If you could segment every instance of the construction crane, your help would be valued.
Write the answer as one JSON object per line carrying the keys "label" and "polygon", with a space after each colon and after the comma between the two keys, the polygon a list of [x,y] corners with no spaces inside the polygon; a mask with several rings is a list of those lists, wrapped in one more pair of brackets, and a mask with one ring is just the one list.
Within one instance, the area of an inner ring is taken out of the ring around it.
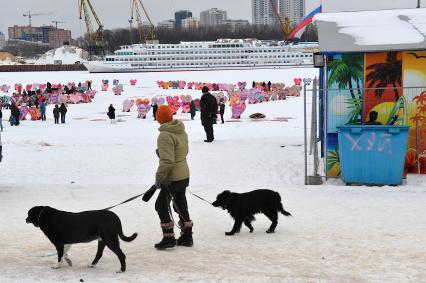
{"label": "construction crane", "polygon": [[51,22],[55,24],[55,28],[57,31],[58,27],[58,23],[67,23],[63,21],[53,21]]}
{"label": "construction crane", "polygon": [[24,17],[28,17],[29,21],[29,27],[33,26],[32,25],[32,17],[34,16],[45,15],[49,15],[53,13],[38,13],[32,14],[31,11],[27,11],[29,12],[27,14],[23,14]]}
{"label": "construction crane", "polygon": [[[131,19],[129,20],[130,26],[131,27],[132,22],[135,16],[136,16],[136,21],[138,25],[138,29],[141,43],[142,42],[149,43],[153,43],[156,41],[156,37],[155,28],[142,2],[142,0],[131,0]],[[144,19],[146,19],[146,23],[143,22]],[[142,14],[143,12],[144,17],[143,19]]]}
{"label": "construction crane", "polygon": [[[106,45],[103,36],[103,26],[98,17],[90,1],[91,0],[78,0],[80,20],[84,17],[85,22],[87,31],[87,37],[89,53],[90,57],[97,55],[101,55],[101,56],[105,55],[105,49]],[[95,20],[98,27],[95,32],[91,20],[91,14]]]}
{"label": "construction crane", "polygon": [[285,18],[284,22],[283,22],[277,7],[274,1],[276,0],[270,0],[272,6],[275,14],[279,21],[280,27],[282,29],[284,36],[284,40],[287,41],[288,37],[288,36],[292,31],[291,24],[288,18]]}

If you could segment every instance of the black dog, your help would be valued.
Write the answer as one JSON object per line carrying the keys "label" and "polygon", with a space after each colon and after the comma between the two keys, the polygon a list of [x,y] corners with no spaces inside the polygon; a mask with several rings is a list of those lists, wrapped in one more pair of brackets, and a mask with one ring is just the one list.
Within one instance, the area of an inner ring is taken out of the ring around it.
{"label": "black dog", "polygon": [[58,259],[58,264],[55,268],[60,268],[62,264],[62,258],[65,254],[65,259],[68,265],[72,266],[72,262],[68,257],[67,252],[71,244],[89,242],[98,239],[98,249],[95,258],[89,267],[94,267],[102,256],[105,246],[106,246],[118,256],[121,266],[121,272],[126,271],[125,255],[120,248],[118,237],[127,242],[133,241],[136,237],[138,233],[134,233],[131,237],[127,237],[123,234],[121,222],[118,216],[114,213],[108,210],[87,211],[78,213],[74,213],[57,210],[48,206],[38,206],[31,208],[28,212],[27,223],[32,223],[35,227],[39,227],[57,249]]}
{"label": "black dog", "polygon": [[282,205],[279,193],[269,190],[264,189],[262,190],[256,190],[245,193],[234,193],[227,190],[218,195],[216,200],[211,204],[216,207],[221,207],[229,212],[235,221],[233,228],[230,232],[225,232],[226,235],[233,235],[239,232],[243,222],[253,233],[253,227],[250,222],[255,221],[254,214],[262,213],[268,217],[272,222],[272,223],[266,233],[273,233],[278,223],[278,212],[280,212],[286,216],[292,216],[289,212],[285,211]]}

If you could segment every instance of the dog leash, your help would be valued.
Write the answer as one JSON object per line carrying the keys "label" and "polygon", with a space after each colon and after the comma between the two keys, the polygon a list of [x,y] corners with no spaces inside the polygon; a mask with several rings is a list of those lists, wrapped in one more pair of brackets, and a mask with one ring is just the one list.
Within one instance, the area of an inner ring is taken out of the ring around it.
{"label": "dog leash", "polygon": [[24,253],[26,256],[36,258],[42,258],[56,256],[57,254],[58,253],[53,253],[45,255],[35,255],[28,253]]}
{"label": "dog leash", "polygon": [[204,201],[213,206],[212,203],[201,197],[193,193],[188,189],[187,190],[188,192],[194,196]]}
{"label": "dog leash", "polygon": [[146,193],[143,193],[139,194],[128,199],[118,204],[108,207],[102,210],[109,210],[120,205],[124,204],[133,200],[139,197],[144,195]]}

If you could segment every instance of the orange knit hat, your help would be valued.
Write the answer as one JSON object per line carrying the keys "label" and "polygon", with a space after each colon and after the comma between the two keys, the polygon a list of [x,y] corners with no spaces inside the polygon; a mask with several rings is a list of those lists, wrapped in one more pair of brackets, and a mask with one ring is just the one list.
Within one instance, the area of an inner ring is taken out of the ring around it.
{"label": "orange knit hat", "polygon": [[156,114],[156,118],[159,123],[161,124],[173,121],[173,113],[169,106],[165,105],[160,105],[157,110]]}

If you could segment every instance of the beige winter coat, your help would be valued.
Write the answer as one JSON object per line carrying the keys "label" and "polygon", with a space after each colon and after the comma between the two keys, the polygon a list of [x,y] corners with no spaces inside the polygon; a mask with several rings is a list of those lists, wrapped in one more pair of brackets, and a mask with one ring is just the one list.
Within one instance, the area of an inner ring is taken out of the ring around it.
{"label": "beige winter coat", "polygon": [[163,183],[182,180],[189,178],[189,170],[186,158],[188,151],[188,137],[185,131],[184,124],[179,120],[174,120],[174,121],[162,124],[159,129],[160,133],[157,140],[157,145],[159,156],[159,165],[156,174],[156,181]]}

